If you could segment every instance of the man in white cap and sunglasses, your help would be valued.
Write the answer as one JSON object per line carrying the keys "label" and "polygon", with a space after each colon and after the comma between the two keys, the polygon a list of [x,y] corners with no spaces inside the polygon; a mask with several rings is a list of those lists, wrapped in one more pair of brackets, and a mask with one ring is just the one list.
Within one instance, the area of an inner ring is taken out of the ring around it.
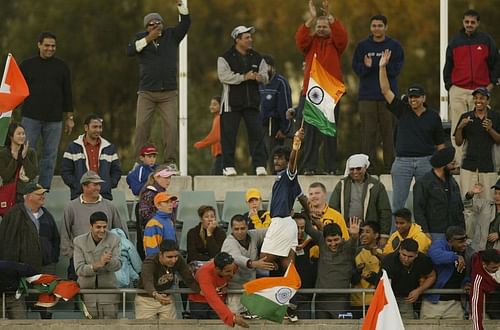
{"label": "man in white cap and sunglasses", "polygon": [[164,159],[167,164],[177,164],[178,150],[177,92],[177,60],[178,46],[185,36],[191,24],[191,20],[187,6],[182,0],[177,0],[177,6],[180,16],[180,22],[174,27],[164,27],[164,21],[159,13],[149,13],[144,18],[144,26],[146,30],[138,33],[133,41],[129,42],[127,54],[131,56],[137,56],[139,63],[140,79],[138,91],[136,123],[135,148],[135,154],[138,155],[140,150],[148,141],[154,116],[155,108],[161,113],[163,131],[164,153]]}
{"label": "man in white cap and sunglasses", "polygon": [[227,176],[237,175],[235,167],[235,155],[236,139],[240,121],[243,117],[246,126],[248,137],[249,151],[252,158],[252,164],[257,175],[268,175],[265,168],[267,158],[264,140],[264,134],[260,119],[260,104],[259,83],[268,84],[268,67],[260,54],[253,50],[253,44],[252,35],[255,31],[255,27],[237,26],[230,34],[235,43],[218,58],[217,69],[219,79],[223,86],[221,101],[221,140],[223,159],[223,174]]}

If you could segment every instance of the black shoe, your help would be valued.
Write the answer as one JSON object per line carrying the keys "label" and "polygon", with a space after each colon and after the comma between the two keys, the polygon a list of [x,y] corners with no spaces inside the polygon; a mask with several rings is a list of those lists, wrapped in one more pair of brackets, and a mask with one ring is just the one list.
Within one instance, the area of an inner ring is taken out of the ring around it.
{"label": "black shoe", "polygon": [[183,312],[182,313],[182,319],[191,319],[191,315],[190,312],[185,311]]}

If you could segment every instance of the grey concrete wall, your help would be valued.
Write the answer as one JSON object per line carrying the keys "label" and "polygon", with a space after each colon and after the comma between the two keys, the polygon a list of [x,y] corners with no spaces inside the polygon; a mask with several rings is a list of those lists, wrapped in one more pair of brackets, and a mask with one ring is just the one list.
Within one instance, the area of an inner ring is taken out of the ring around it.
{"label": "grey concrete wall", "polygon": [[[223,325],[221,321],[217,320],[201,320],[203,321],[189,320],[155,321],[131,320],[4,320],[0,320],[0,329],[17,330],[45,329],[54,330],[64,330],[68,329],[77,330],[91,329],[92,330],[158,330],[162,329],[191,330],[199,329],[208,330],[228,330],[227,326]],[[332,329],[339,330],[356,330],[361,328],[361,322],[357,320],[303,320],[292,324],[285,321],[282,325],[274,323],[260,320],[250,322],[250,329],[270,330],[287,329],[314,330],[328,330]],[[405,330],[469,330],[473,327],[469,321],[434,321],[414,320],[405,322]],[[485,330],[500,330],[500,321],[485,321]]]}

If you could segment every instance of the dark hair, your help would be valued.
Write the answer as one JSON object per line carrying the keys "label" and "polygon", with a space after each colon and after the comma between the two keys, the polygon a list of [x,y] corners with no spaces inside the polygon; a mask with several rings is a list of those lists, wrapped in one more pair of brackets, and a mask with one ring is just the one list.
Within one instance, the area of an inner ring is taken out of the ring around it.
{"label": "dark hair", "polygon": [[463,18],[467,17],[466,16],[474,17],[478,20],[476,21],[480,21],[480,16],[479,12],[478,12],[475,10],[470,9],[468,10],[463,14]]}
{"label": "dark hair", "polygon": [[12,138],[16,129],[19,127],[25,129],[23,125],[19,123],[15,122],[11,122],[8,127],[8,130],[4,146],[10,150],[12,141]]}
{"label": "dark hair", "polygon": [[228,253],[226,252],[221,252],[216,255],[215,254],[214,261],[215,267],[221,270],[226,266],[232,264],[234,261],[233,257]]}
{"label": "dark hair", "polygon": [[326,192],[326,188],[324,184],[320,182],[314,182],[310,184],[309,188],[321,188],[323,192],[327,193]]}
{"label": "dark hair", "polygon": [[396,210],[393,215],[396,217],[398,217],[410,222],[412,221],[412,214],[410,210],[406,208],[403,208]]}
{"label": "dark hair", "polygon": [[246,219],[242,216],[244,215],[238,214],[237,214],[233,216],[230,221],[230,226],[232,227],[234,222],[244,222],[246,225]]}
{"label": "dark hair", "polygon": [[267,64],[274,67],[275,65],[275,61],[273,56],[269,54],[263,54],[262,57]]}
{"label": "dark hair", "polygon": [[276,146],[273,150],[272,154],[272,158],[276,157],[276,156],[280,157],[284,156],[287,162],[289,161],[290,157],[291,150],[289,147],[285,146]]}
{"label": "dark hair", "polygon": [[159,248],[159,249],[161,253],[171,251],[178,251],[178,249],[179,249],[177,244],[176,241],[167,239],[165,239],[160,243]]}
{"label": "dark hair", "polygon": [[447,241],[451,241],[454,237],[458,236],[466,238],[466,231],[462,227],[456,226],[451,226],[449,227],[448,227],[445,233],[445,236]]}
{"label": "dark hair", "polygon": [[221,97],[217,95],[218,96],[215,96],[211,97],[211,100],[216,100],[220,105],[221,103]]}
{"label": "dark hair", "polygon": [[91,113],[86,116],[84,121],[84,125],[89,125],[92,120],[97,120],[103,122],[103,119],[101,115],[95,113]]}
{"label": "dark hair", "polygon": [[411,238],[406,238],[408,239],[404,239],[400,244],[399,249],[401,250],[405,249],[404,250],[411,252],[417,252],[418,254],[418,250],[419,246],[417,241]]}
{"label": "dark hair", "polygon": [[370,23],[375,20],[379,20],[383,22],[385,26],[386,24],[387,26],[387,17],[383,15],[379,14],[375,15],[370,18]]}
{"label": "dark hair", "polygon": [[362,224],[361,227],[367,226],[371,228],[374,232],[375,233],[379,234],[380,232],[380,226],[378,222],[370,221],[369,221]]}
{"label": "dark hair", "polygon": [[106,214],[105,213],[101,211],[99,211],[92,213],[90,216],[90,224],[93,225],[98,221],[103,221],[108,222],[108,218]]}
{"label": "dark hair", "polygon": [[323,237],[325,238],[329,236],[338,236],[342,237],[342,233],[341,229],[339,225],[335,223],[332,223],[325,225],[323,229]]}
{"label": "dark hair", "polygon": [[481,258],[482,262],[486,263],[490,263],[492,262],[496,263],[500,263],[500,252],[497,250],[493,248],[491,248],[484,250],[481,254]]}
{"label": "dark hair", "polygon": [[295,212],[292,217],[294,220],[299,219],[303,219],[305,220],[306,218],[304,214],[300,212]]}
{"label": "dark hair", "polygon": [[200,218],[201,219],[206,212],[211,211],[213,211],[215,215],[216,213],[214,207],[207,205],[203,205],[199,207],[197,213],[198,211],[198,215]]}
{"label": "dark hair", "polygon": [[47,39],[52,39],[56,40],[56,35],[54,33],[46,31],[44,31],[40,33],[38,37],[38,42],[41,43],[45,40],[43,39],[49,38]]}

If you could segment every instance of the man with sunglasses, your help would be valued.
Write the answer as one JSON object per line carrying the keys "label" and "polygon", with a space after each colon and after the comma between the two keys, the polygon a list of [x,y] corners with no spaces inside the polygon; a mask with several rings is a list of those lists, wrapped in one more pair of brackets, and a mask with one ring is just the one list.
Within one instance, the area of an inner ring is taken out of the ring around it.
{"label": "man with sunglasses", "polygon": [[180,16],[180,22],[174,27],[164,27],[164,19],[157,13],[149,13],[144,18],[145,31],[137,33],[135,40],[128,43],[128,56],[137,56],[139,61],[140,80],[138,90],[135,143],[135,154],[138,155],[141,147],[147,143],[151,130],[155,108],[159,111],[162,119],[163,137],[165,147],[164,154],[165,163],[176,164],[178,155],[178,143],[177,100],[177,58],[178,46],[185,36],[191,24],[191,20],[187,6],[181,0],[177,0],[177,6]]}
{"label": "man with sunglasses", "polygon": [[329,204],[332,208],[339,211],[343,215],[345,219],[350,219],[355,217],[361,219],[365,222],[371,221],[376,222],[380,225],[380,238],[379,243],[382,248],[385,245],[389,236],[391,225],[391,208],[386,189],[382,182],[366,173],[370,164],[368,155],[362,154],[354,154],[348,158],[344,176],[336,185],[330,199]]}
{"label": "man with sunglasses", "polygon": [[[488,33],[477,31],[480,24],[480,16],[478,12],[474,10],[467,10],[463,15],[463,27],[451,40],[446,51],[446,60],[443,72],[444,85],[449,92],[449,117],[451,122],[452,128],[455,128],[460,121],[461,114],[474,109],[474,104],[472,92],[477,88],[486,86],[490,92],[497,80],[495,69],[495,63],[497,62],[498,52],[494,39]],[[455,142],[452,129],[451,140],[457,151],[455,159],[460,167],[462,159],[462,150]]]}

